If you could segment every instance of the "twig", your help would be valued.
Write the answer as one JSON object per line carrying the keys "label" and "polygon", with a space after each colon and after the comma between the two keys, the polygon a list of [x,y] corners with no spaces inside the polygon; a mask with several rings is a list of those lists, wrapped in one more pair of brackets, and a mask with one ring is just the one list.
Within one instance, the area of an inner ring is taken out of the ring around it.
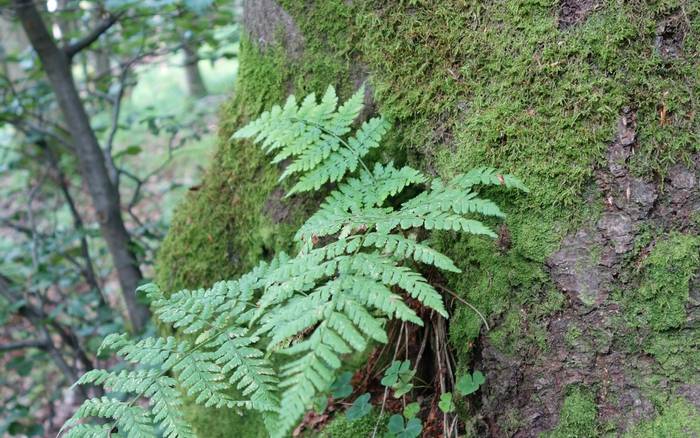
{"label": "twig", "polygon": [[[386,400],[388,395],[388,387],[385,387],[382,403],[379,416],[375,424],[372,435],[372,438],[375,438],[378,428],[380,422],[383,417],[384,413]],[[406,338],[408,335],[406,325],[403,321],[396,341],[396,346],[392,360],[392,362],[396,360],[400,346],[401,342],[401,337],[402,331],[406,331]]]}
{"label": "twig", "polygon": [[69,190],[66,176],[60,166],[57,158],[51,149],[48,144],[44,144],[44,149],[51,167],[56,173],[57,181],[73,219],[74,226],[80,235],[80,239],[81,254],[85,262],[84,266],[78,266],[89,285],[98,292],[98,293],[104,305],[108,302],[103,295],[102,289],[99,284],[90,253],[88,243],[84,233],[85,229],[83,220],[77,209],[76,204]]}
{"label": "twig", "polygon": [[[417,356],[416,359],[415,367],[417,368],[421,360],[424,353],[425,348],[427,344],[427,341],[430,335],[430,329],[431,325],[426,325],[425,330],[419,351]],[[430,319],[432,319],[434,312],[432,309],[431,312]]]}
{"label": "twig", "polygon": [[[435,349],[436,357],[438,368],[438,380],[440,387],[440,394],[445,393],[445,387],[444,374],[442,365],[441,354],[441,346],[438,327],[434,327],[435,343]],[[448,430],[447,425],[447,413],[443,412],[443,427],[445,436],[447,437]],[[434,326],[437,322],[433,322]]]}
{"label": "twig", "polygon": [[490,331],[490,327],[486,319],[482,313],[474,306],[468,302],[446,287],[440,284],[436,284],[438,288],[449,294],[455,299],[466,305],[472,309],[481,319],[484,323],[487,331]]}

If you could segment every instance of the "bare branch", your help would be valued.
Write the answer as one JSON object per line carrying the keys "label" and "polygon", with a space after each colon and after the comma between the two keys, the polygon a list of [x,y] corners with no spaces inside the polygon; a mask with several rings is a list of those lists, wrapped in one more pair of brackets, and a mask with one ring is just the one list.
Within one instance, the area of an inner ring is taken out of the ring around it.
{"label": "bare branch", "polygon": [[99,37],[113,26],[123,15],[123,13],[114,15],[110,14],[106,19],[99,24],[89,33],[77,41],[66,46],[63,50],[67,57],[71,59],[78,53],[93,44]]}
{"label": "bare branch", "polygon": [[46,341],[42,340],[27,340],[25,341],[18,341],[0,345],[0,352],[6,352],[10,351],[30,348],[47,349],[48,345]]}

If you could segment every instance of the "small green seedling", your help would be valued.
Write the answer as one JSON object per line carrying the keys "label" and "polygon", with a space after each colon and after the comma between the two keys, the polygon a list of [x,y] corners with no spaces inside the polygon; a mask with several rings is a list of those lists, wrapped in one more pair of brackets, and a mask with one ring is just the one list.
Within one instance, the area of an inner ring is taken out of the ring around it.
{"label": "small green seedling", "polygon": [[352,394],[353,389],[350,383],[353,375],[352,372],[346,371],[339,376],[330,387],[331,396],[336,399],[342,399]]}

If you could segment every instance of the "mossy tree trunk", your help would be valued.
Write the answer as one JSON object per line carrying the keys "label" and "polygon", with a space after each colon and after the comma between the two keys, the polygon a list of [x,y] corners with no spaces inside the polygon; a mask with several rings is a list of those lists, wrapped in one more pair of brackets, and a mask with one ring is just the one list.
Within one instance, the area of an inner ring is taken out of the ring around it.
{"label": "mossy tree trunk", "polygon": [[[700,432],[700,254],[700,3],[691,1],[629,2],[594,0],[467,2],[336,0],[304,2],[262,0],[246,3],[240,68],[235,96],[222,113],[221,145],[202,186],[183,203],[161,252],[158,272],[160,284],[170,289],[202,285],[243,272],[259,259],[290,248],[291,234],[318,199],[283,199],[276,181],[278,172],[252,145],[227,140],[235,127],[291,93],[321,92],[330,83],[345,97],[367,80],[369,108],[391,118],[395,127],[385,147],[386,158],[409,162],[430,173],[447,177],[477,166],[495,166],[522,177],[532,190],[528,197],[491,193],[508,211],[497,242],[445,234],[434,237],[442,249],[460,263],[465,273],[447,278],[450,287],[488,316],[490,332],[468,307],[457,307],[449,323],[451,344],[459,362],[458,374],[477,366],[487,374],[487,383],[463,413],[467,436],[591,436],[630,433],[634,436],[684,436]],[[221,436],[263,434],[249,421],[198,411],[209,436],[216,436],[210,425],[220,424]]]}

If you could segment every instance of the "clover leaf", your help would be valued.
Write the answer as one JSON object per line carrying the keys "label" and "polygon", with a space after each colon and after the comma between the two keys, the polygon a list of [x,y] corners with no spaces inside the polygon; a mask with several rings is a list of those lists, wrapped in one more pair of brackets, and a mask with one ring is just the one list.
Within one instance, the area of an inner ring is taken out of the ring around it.
{"label": "clover leaf", "polygon": [[420,434],[422,430],[422,422],[417,418],[413,418],[405,422],[403,417],[399,414],[395,414],[390,417],[388,424],[388,435],[397,438],[417,438]]}
{"label": "clover leaf", "polygon": [[453,393],[450,392],[441,394],[440,400],[438,404],[439,409],[444,413],[450,413],[455,410],[455,406],[452,399],[452,394]]}
{"label": "clover leaf", "polygon": [[415,374],[415,370],[411,370],[411,362],[407,360],[405,361],[393,361],[389,368],[385,372],[384,378],[380,381],[383,385],[394,389],[394,397],[398,398],[409,392],[413,387],[412,381]]}
{"label": "clover leaf", "polygon": [[482,384],[485,383],[485,376],[479,371],[474,371],[473,375],[467,374],[459,378],[456,384],[456,388],[459,393],[464,396],[469,395],[477,391]]}
{"label": "clover leaf", "polygon": [[420,405],[418,402],[414,402],[407,405],[406,406],[403,411],[403,414],[405,418],[410,419],[414,418],[419,413],[420,409]]}
{"label": "clover leaf", "polygon": [[350,421],[354,421],[363,417],[367,415],[372,410],[372,406],[369,402],[371,397],[369,393],[366,393],[361,395],[357,398],[346,412],[347,419]]}
{"label": "clover leaf", "polygon": [[341,374],[333,383],[330,388],[331,396],[336,399],[341,399],[346,397],[352,394],[353,389],[350,384],[353,374],[348,371]]}

